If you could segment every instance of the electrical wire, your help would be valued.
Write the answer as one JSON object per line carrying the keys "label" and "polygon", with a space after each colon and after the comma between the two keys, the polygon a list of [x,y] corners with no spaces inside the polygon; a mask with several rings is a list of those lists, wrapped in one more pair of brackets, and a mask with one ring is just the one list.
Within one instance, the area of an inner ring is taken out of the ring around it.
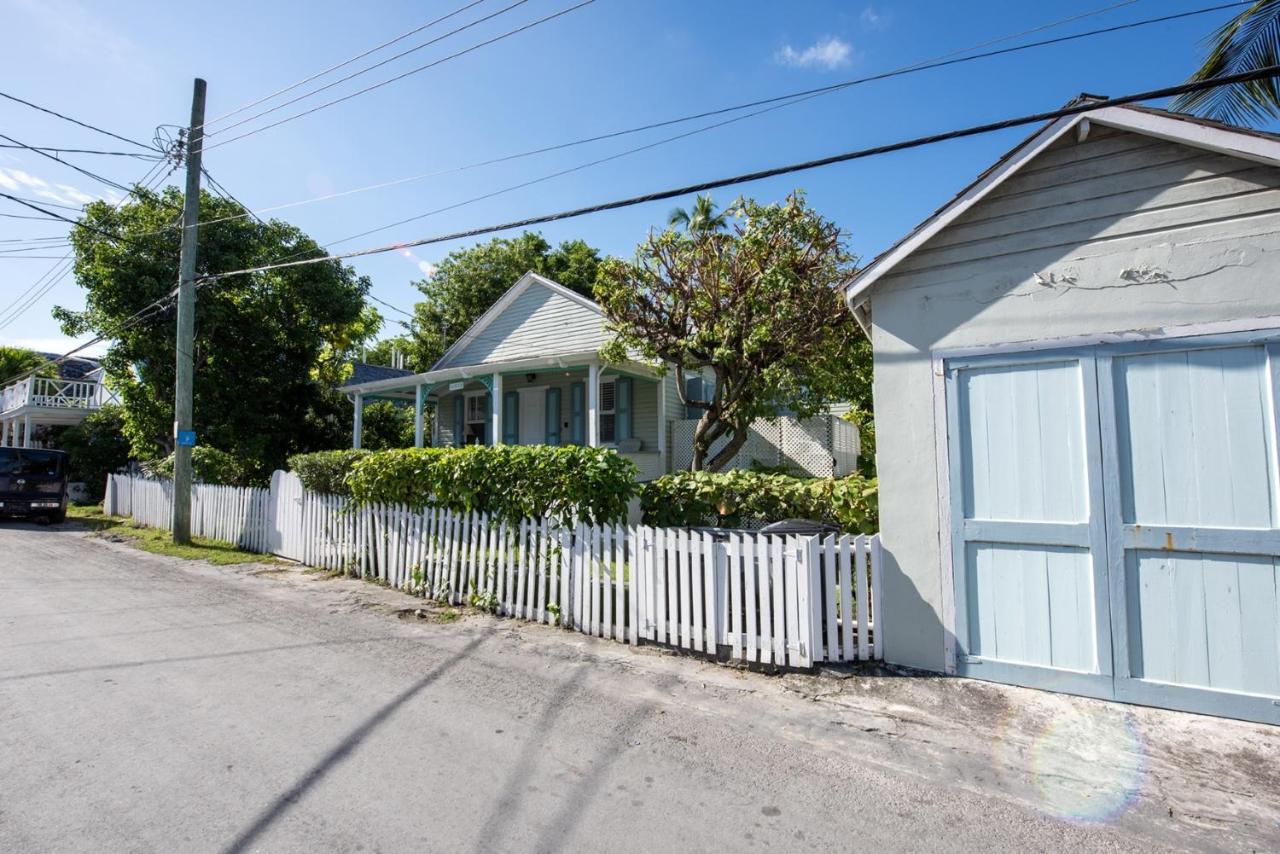
{"label": "electrical wire", "polygon": [[25,146],[5,143],[0,145],[0,149],[12,149],[25,148],[58,154],[77,154],[125,157],[146,160],[156,160],[163,159],[163,155],[155,154],[150,155],[134,152],[110,151],[93,149],[65,148],[46,146]]}
{"label": "electrical wire", "polygon": [[[545,16],[421,66],[409,70],[380,82],[355,91],[278,120],[210,145],[203,145],[202,150],[207,151],[260,133],[362,95],[426,70],[458,58],[568,14],[596,2],[596,0],[582,0],[574,5]],[[232,127],[243,123],[243,120],[216,132],[221,135]],[[520,5],[528,0],[519,0],[515,5]]]}
{"label": "electrical wire", "polygon": [[0,132],[0,137],[20,147],[31,151],[55,162],[68,167],[82,174],[108,186],[126,193],[130,192],[129,188],[112,180],[65,160],[22,142]]}
{"label": "electrical wire", "polygon": [[203,128],[275,98],[368,56],[445,21],[486,1],[484,0],[474,0],[454,10],[399,35],[372,48],[267,95],[208,120],[199,127]]}
{"label": "electrical wire", "polygon": [[71,117],[46,107],[41,106],[8,93],[0,91],[0,97],[16,102],[79,126],[127,143],[149,150],[158,150],[148,145]]}
{"label": "electrical wire", "polygon": [[[69,252],[43,276],[15,298],[13,302],[0,312],[0,331],[9,326],[60,283],[73,268],[73,252]],[[149,191],[161,183],[178,167],[174,163],[167,172],[161,173],[164,161],[160,161],[149,169],[138,181],[138,185]],[[113,206],[117,210],[125,203],[128,195]],[[61,266],[61,270],[52,281],[46,278],[53,275]]]}
{"label": "electrical wire", "polygon": [[330,261],[339,261],[478,236],[675,198],[870,157],[1077,115],[1109,107],[1169,97],[1191,92],[1280,76],[1280,63],[1245,73],[1192,82],[1134,94],[1074,104],[1061,108],[867,148],[853,150],[821,158],[769,168],[554,213],[534,216],[524,219],[343,253],[266,265],[204,276],[196,284],[205,284],[233,276]]}
{"label": "electrical wire", "polygon": [[[964,57],[959,60],[949,60],[955,56],[1104,13],[1135,3],[1140,0],[1126,1],[1054,21],[1017,33],[1004,36],[894,69],[828,86],[706,111],[541,147],[447,168],[258,209],[263,214],[481,168],[709,117],[721,115],[752,107],[773,105],[790,106],[865,83],[883,80],[949,65],[979,60],[1115,32],[1119,29],[1131,29],[1191,16],[1207,14],[1247,4],[1252,0],[1245,0],[1132,22],[1115,27],[1108,27]],[[198,226],[245,216],[248,213],[199,222]],[[692,134],[680,134],[664,141],[674,141]],[[717,124],[702,128],[701,133],[723,125]],[[756,116],[773,110],[761,110],[750,115]],[[598,165],[596,160],[578,168]]]}

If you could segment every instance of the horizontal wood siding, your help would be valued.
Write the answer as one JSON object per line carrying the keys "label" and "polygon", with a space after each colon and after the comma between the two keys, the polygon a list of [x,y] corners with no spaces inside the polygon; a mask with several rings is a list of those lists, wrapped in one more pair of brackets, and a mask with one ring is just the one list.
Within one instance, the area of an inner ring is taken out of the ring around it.
{"label": "horizontal wood siding", "polygon": [[477,338],[438,368],[485,364],[510,360],[599,349],[605,342],[602,315],[535,282],[516,297],[514,301],[480,332]]}
{"label": "horizontal wood siding", "polygon": [[1147,239],[1212,222],[1266,215],[1280,210],[1280,170],[1139,135],[1095,128],[1085,142],[1079,142],[1069,134],[920,248],[891,274],[890,281],[901,281],[932,269],[952,276],[958,265],[984,263],[995,257],[1144,235]]}

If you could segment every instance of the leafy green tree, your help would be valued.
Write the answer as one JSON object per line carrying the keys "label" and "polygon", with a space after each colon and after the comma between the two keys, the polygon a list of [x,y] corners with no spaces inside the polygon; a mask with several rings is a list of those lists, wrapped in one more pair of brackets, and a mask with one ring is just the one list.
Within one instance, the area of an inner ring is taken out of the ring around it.
{"label": "leafy green tree", "polygon": [[[782,204],[766,205],[743,199],[730,211],[734,223],[728,231],[666,231],[649,235],[632,262],[609,258],[602,266],[595,292],[616,335],[603,354],[613,362],[632,354],[673,365],[682,402],[703,412],[695,429],[692,469],[717,471],[724,467],[745,443],[751,420],[785,409],[807,418],[834,402],[853,399],[859,392],[855,358],[862,335],[836,288],[853,274],[855,259],[844,247],[840,230],[808,207],[802,194],[795,193]],[[706,370],[715,374],[714,388],[700,400],[687,397],[684,375]],[[724,436],[725,444],[709,458],[711,446]]]}
{"label": "leafy green tree", "polygon": [[412,332],[414,343],[413,361],[422,369],[429,369],[453,342],[525,273],[531,271],[545,276],[574,291],[589,296],[600,262],[599,252],[581,240],[566,241],[553,248],[539,233],[525,232],[515,238],[500,238],[450,253],[440,264],[435,275],[415,283],[425,298],[416,304]]}
{"label": "leafy green tree", "polygon": [[[1221,26],[1208,39],[1209,54],[1189,80],[1201,81],[1243,73],[1280,64],[1280,0],[1257,0]],[[1274,76],[1254,81],[1212,88],[1179,96],[1172,104],[1173,109],[1242,125],[1280,116],[1280,84]]]}
{"label": "leafy green tree", "polygon": [[53,365],[45,365],[47,359],[39,353],[25,348],[6,346],[0,346],[0,384],[7,384],[30,372],[35,371],[42,376],[52,376],[57,372]]}
{"label": "leafy green tree", "polygon": [[692,233],[726,230],[729,222],[728,216],[725,212],[717,210],[717,206],[709,194],[700,194],[695,197],[694,203],[689,210],[678,207],[672,209],[668,216],[668,226],[672,228],[683,229]]}
{"label": "leafy green tree", "polygon": [[57,440],[57,447],[69,453],[70,480],[84,482],[89,495],[99,501],[104,493],[107,475],[115,473],[128,464],[131,458],[130,444],[124,433],[124,409],[117,405],[108,405],[88,414],[82,422],[63,431]]}
{"label": "leafy green tree", "polygon": [[[343,265],[323,263],[231,277],[202,284],[197,293],[194,412],[200,442],[235,455],[256,480],[283,464],[288,455],[340,443],[340,396],[332,391],[342,380],[350,350],[368,337],[376,314],[365,310],[364,297],[370,282]],[[104,334],[114,341],[102,362],[124,407],[123,430],[137,459],[161,457],[172,451],[175,315],[171,304],[129,327],[123,321],[174,290],[179,257],[181,193],[172,187],[158,194],[139,190],[140,198],[117,209],[100,202],[87,205],[83,223],[72,230],[76,280],[85,290],[85,310],[54,309],[66,335]],[[211,223],[200,228],[197,276],[269,264],[284,257],[318,253],[322,249],[297,228],[279,221],[259,222],[235,203],[203,193],[201,218]],[[101,232],[122,235],[122,240],[108,240]]]}
{"label": "leafy green tree", "polygon": [[[409,406],[398,406],[390,401],[375,401],[365,404],[362,416],[362,448],[372,451],[412,447],[414,442],[414,430],[413,409]],[[428,420],[424,425],[425,435],[430,436],[429,413],[424,412],[424,418]]]}

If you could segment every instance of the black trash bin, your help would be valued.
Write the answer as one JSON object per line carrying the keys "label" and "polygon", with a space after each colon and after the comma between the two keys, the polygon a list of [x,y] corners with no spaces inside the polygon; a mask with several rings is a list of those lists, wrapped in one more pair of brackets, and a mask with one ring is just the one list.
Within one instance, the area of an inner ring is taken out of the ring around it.
{"label": "black trash bin", "polygon": [[772,523],[761,528],[760,533],[770,535],[801,535],[806,536],[832,534],[839,534],[840,530],[837,526],[815,520],[799,519],[788,519]]}

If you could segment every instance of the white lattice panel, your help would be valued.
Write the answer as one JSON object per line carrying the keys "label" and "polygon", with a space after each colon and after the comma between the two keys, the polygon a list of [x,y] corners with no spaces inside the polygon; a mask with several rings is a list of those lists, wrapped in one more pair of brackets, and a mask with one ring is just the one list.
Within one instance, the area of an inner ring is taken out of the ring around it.
{"label": "white lattice panel", "polygon": [[[753,463],[766,466],[787,465],[810,476],[819,477],[841,476],[853,470],[857,455],[857,431],[855,426],[835,416],[823,415],[801,421],[793,418],[759,419],[753,423],[746,443],[726,468],[731,469],[749,469]],[[669,446],[671,472],[687,470],[692,462],[692,441],[697,422],[693,419],[672,420]],[[727,440],[723,437],[712,445],[711,455],[724,446]]]}

